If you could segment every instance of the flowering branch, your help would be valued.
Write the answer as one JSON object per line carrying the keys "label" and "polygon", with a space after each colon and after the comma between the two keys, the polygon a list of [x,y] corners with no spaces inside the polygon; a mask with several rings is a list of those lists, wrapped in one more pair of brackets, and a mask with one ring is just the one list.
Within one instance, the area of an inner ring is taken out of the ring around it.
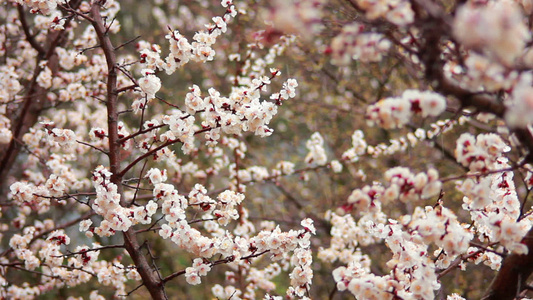
{"label": "flowering branch", "polygon": [[[160,150],[164,148],[179,142],[182,142],[178,139],[174,139],[176,140],[169,140],[162,144],[138,157],[132,162],[125,167],[118,173],[120,177],[123,177],[129,170],[135,166],[141,161],[146,158],[151,156],[158,152]],[[197,131],[193,134],[196,135],[214,129],[210,127],[208,127]]]}
{"label": "flowering branch", "polygon": [[[210,267],[218,265],[229,263],[234,261],[235,257],[228,257],[223,259],[217,260],[213,262],[209,262]],[[182,270],[169,275],[162,280],[165,282],[167,282],[179,276],[186,274],[186,270]],[[244,260],[248,260],[252,258],[258,257],[266,253],[271,252],[268,250],[266,250],[261,252],[248,255],[249,256],[242,257],[239,259]]]}
{"label": "flowering branch", "polygon": [[96,252],[107,249],[123,248],[126,246],[122,245],[106,245],[108,246],[104,246],[95,248],[85,249],[80,251],[74,252],[69,252],[69,253],[57,256],[52,256],[55,257],[68,257],[78,255],[83,255],[89,252]]}
{"label": "flowering branch", "polygon": [[[118,131],[117,88],[117,80],[115,48],[112,44],[100,13],[100,7],[106,1],[95,1],[91,8],[92,24],[95,29],[105,55],[108,69],[106,102],[107,106],[109,151],[110,169],[112,174],[111,181],[118,186],[121,195],[121,182],[125,172],[120,172],[120,147]],[[144,284],[150,293],[153,299],[166,299],[164,291],[164,287],[158,277],[154,275],[152,268],[142,253],[136,237],[135,231],[131,228],[124,233],[124,245],[135,264]],[[122,194],[121,200],[121,204],[126,205],[125,199]]]}
{"label": "flowering branch", "polygon": [[[47,106],[46,89],[38,85],[38,78],[43,70],[40,65],[41,61],[48,60],[47,65],[54,74],[57,73],[59,67],[57,55],[55,52],[56,48],[66,42],[65,36],[68,31],[49,31],[44,46],[37,46],[37,42],[32,42],[37,47],[36,49],[40,54],[36,59],[35,68],[29,84],[23,97],[24,101],[23,107],[17,112],[13,118],[11,131],[13,137],[7,146],[3,146],[0,150],[0,182],[5,183],[9,172],[17,157],[21,149],[20,145],[15,141],[22,140],[23,135],[27,133],[32,126],[36,123],[42,111]],[[82,0],[72,0],[69,5],[75,9],[80,5]],[[16,7],[20,15],[24,15],[21,5]],[[25,32],[30,40],[32,36],[26,26]],[[65,23],[65,28],[70,24],[71,17]],[[0,192],[4,193],[4,188],[3,184],[0,188]]]}

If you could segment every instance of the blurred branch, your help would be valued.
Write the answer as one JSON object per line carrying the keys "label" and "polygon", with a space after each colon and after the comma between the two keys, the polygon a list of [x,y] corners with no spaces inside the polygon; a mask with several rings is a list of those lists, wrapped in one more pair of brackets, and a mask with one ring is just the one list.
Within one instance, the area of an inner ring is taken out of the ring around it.
{"label": "blurred branch", "polygon": [[[447,79],[443,72],[444,62],[442,55],[442,41],[443,37],[451,36],[451,26],[448,18],[441,7],[429,1],[421,0],[411,0],[417,18],[418,24],[425,24],[419,28],[425,42],[420,50],[420,57],[425,66],[425,77],[428,82],[433,82],[435,90],[447,96],[452,96],[460,102],[462,108],[473,107],[478,111],[491,113],[501,118],[504,116],[506,106],[495,96],[482,94],[465,89]],[[526,288],[526,282],[533,271],[533,230],[532,228],[522,240],[529,250],[529,254],[520,254],[513,253],[505,258],[497,275],[483,299],[490,300],[499,300],[512,299]],[[529,152],[524,159],[524,163],[533,163],[533,138],[528,129],[511,128],[524,148]]]}
{"label": "blurred branch", "polygon": [[303,205],[302,205],[298,199],[297,199],[279,183],[277,183],[273,185],[285,196],[287,200],[295,205],[298,210],[303,212],[316,222],[323,228],[328,232],[330,232],[332,226],[329,222],[313,213],[314,212],[309,212],[305,210]]}
{"label": "blurred branch", "polygon": [[35,40],[35,35],[32,34],[30,30],[29,25],[26,20],[25,13],[22,5],[21,4],[17,4],[17,8],[19,19],[21,23],[26,39],[30,44],[38,53],[40,57],[44,56],[45,55],[47,51]]}

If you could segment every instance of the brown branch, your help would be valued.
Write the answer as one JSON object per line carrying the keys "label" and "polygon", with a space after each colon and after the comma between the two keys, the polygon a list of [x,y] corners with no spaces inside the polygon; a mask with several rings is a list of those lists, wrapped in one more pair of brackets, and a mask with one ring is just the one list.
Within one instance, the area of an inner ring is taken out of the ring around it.
{"label": "brown branch", "polygon": [[135,85],[128,85],[130,86],[126,86],[119,89],[117,89],[117,93],[119,94],[126,91],[132,90],[137,86]]}
{"label": "brown branch", "polygon": [[156,96],[156,98],[164,103],[169,106],[177,109],[181,111],[181,108],[180,107],[169,102],[158,96]]}
{"label": "brown branch", "polygon": [[17,6],[18,16],[22,26],[22,28],[26,37],[26,39],[34,49],[38,52],[39,56],[43,56],[45,55],[47,51],[35,40],[35,36],[31,33],[30,29],[25,17],[25,13],[22,5],[18,4]]}
{"label": "brown branch", "polygon": [[142,36],[138,36],[134,38],[129,40],[130,41],[127,41],[120,45],[116,47],[115,46],[115,50],[117,50],[133,42],[141,37]]}
{"label": "brown branch", "polygon": [[[166,147],[174,144],[180,142],[180,141],[181,140],[178,139],[174,140],[170,140],[157,147],[138,157],[137,158],[118,173],[120,177],[122,177],[133,167],[138,163],[144,159],[154,154],[158,151]],[[195,132],[194,135],[196,135],[213,129],[212,127],[208,127],[203,129],[202,129]]]}
{"label": "brown branch", "polygon": [[54,257],[66,257],[78,255],[82,255],[88,253],[88,252],[92,252],[99,251],[107,249],[124,248],[124,245],[106,245],[108,246],[104,246],[96,248],[92,248],[78,251],[79,252],[70,252],[66,254],[55,256],[51,256]]}
{"label": "brown branch", "polygon": [[523,290],[527,288],[527,280],[533,271],[533,230],[530,230],[522,241],[529,249],[529,253],[520,255],[515,253],[511,254],[504,259],[497,275],[492,282],[490,287],[485,295],[482,299],[487,300],[512,300]]}
{"label": "brown branch", "polygon": [[[61,265],[60,267],[70,270],[77,270],[88,274],[93,276],[94,277],[98,277],[96,273],[89,271],[85,269],[82,268],[84,267],[77,267],[66,265]],[[47,265],[43,264],[43,266],[47,266],[50,267]]]}
{"label": "brown branch", "polygon": [[[137,185],[135,188],[134,196],[133,197],[131,203],[134,204],[137,197],[138,193],[141,188],[140,187],[142,177],[143,179],[143,174],[147,164],[147,161],[145,161],[141,169],[139,176],[139,180],[137,181]],[[150,188],[149,190],[151,190]]]}
{"label": "brown branch", "polygon": [[479,250],[475,252],[465,256],[458,257],[452,264],[442,271],[437,275],[437,279],[439,279],[451,272],[451,271],[457,267],[464,261],[479,254],[483,252],[483,250]]}
{"label": "brown branch", "polygon": [[166,124],[159,124],[161,125],[154,126],[144,130],[140,130],[135,133],[129,135],[120,139],[119,138],[119,143],[123,143],[130,139],[131,139],[139,135],[152,131],[152,130],[160,128],[166,126]]}
{"label": "brown branch", "polygon": [[441,179],[441,182],[444,182],[457,180],[470,177],[482,177],[494,174],[502,173],[507,172],[511,172],[522,167],[521,165],[516,165],[518,166],[513,166],[511,167],[494,170],[487,171],[485,172],[469,173],[461,175],[456,176],[448,177]]}
{"label": "brown branch", "polygon": [[142,283],[138,285],[130,291],[125,295],[122,296],[127,297],[128,297],[141,287],[145,284]]}
{"label": "brown branch", "polygon": [[77,143],[87,146],[100,152],[106,155],[108,155],[108,153],[104,150],[94,146],[88,143],[82,141],[76,140]]}
{"label": "brown branch", "polygon": [[[137,230],[136,233],[142,233],[151,231],[155,231],[154,232],[161,229],[161,227],[155,227],[155,226],[158,222],[164,218],[164,216],[162,216],[149,227],[149,228]],[[197,219],[190,221],[188,221],[187,224],[192,224],[209,221],[215,221],[219,219],[220,218],[216,217],[214,218],[201,219]],[[296,223],[294,224],[298,224],[300,223]]]}
{"label": "brown branch", "polygon": [[118,173],[120,177],[123,177],[130,169],[136,165],[141,161],[146,158],[154,154],[158,151],[166,147],[181,141],[177,139],[175,140],[170,140],[157,147],[138,157],[137,158]]}
{"label": "brown branch", "polygon": [[[108,69],[106,103],[108,120],[109,160],[111,173],[113,174],[110,181],[117,185],[119,194],[121,195],[121,205],[128,206],[123,195],[121,181],[125,172],[120,172],[120,164],[121,160],[120,153],[121,149],[118,134],[118,117],[117,68],[117,63],[115,53],[115,49],[107,33],[108,29],[105,24],[100,12],[100,6],[106,1],[94,1],[91,8],[92,23],[105,55]],[[159,277],[155,275],[154,269],[150,266],[139,245],[134,229],[130,228],[129,230],[123,233],[124,245],[131,258],[136,266],[145,286],[153,299],[166,299],[163,283]]]}
{"label": "brown branch", "polygon": [[55,279],[63,279],[58,275],[54,275],[46,274],[42,272],[31,270],[18,266],[22,264],[23,263],[18,263],[4,264],[0,263],[0,266],[3,266],[9,268],[13,268],[22,271],[47,277]]}
{"label": "brown branch", "polygon": [[[235,257],[232,256],[212,262],[210,264],[211,267],[222,264],[228,263],[234,261]],[[183,270],[174,273],[168,276],[163,279],[164,282],[167,282],[175,278],[184,274],[185,274],[185,270]],[[246,260],[260,256],[266,253],[270,252],[270,250],[266,250],[258,253],[254,253],[244,257],[241,257],[240,260]]]}

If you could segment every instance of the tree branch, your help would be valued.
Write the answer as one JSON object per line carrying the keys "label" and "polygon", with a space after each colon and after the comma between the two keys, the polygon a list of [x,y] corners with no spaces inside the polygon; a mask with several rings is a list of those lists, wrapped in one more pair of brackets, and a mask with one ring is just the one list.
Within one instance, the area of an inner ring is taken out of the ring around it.
{"label": "tree branch", "polygon": [[[116,184],[121,197],[121,205],[126,206],[127,204],[123,195],[121,182],[124,174],[120,172],[120,164],[121,160],[120,153],[121,149],[118,134],[118,110],[117,106],[118,102],[117,81],[117,65],[115,53],[115,49],[107,33],[108,29],[105,25],[100,12],[100,6],[105,1],[94,1],[91,8],[92,23],[105,55],[108,69],[106,103],[107,107],[108,123],[109,156],[110,170],[112,172],[111,181]],[[136,266],[145,286],[153,299],[166,299],[163,283],[149,264],[140,247],[134,229],[130,228],[129,230],[123,233],[124,241],[124,245],[131,258]]]}

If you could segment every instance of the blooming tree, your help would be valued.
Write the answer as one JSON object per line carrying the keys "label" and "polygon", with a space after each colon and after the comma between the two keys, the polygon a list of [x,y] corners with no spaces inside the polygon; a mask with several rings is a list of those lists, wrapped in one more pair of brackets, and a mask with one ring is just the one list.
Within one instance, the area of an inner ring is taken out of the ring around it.
{"label": "blooming tree", "polygon": [[243,0],[202,1],[4,0],[0,9],[0,209],[0,298],[27,299],[58,295],[70,299],[141,298],[294,299],[355,297],[359,299],[501,299],[528,298],[531,289],[527,279],[533,271],[533,220],[530,191],[533,187],[533,85],[531,35],[533,4],[530,0],[458,1],[420,0],[279,0],[266,3]]}

